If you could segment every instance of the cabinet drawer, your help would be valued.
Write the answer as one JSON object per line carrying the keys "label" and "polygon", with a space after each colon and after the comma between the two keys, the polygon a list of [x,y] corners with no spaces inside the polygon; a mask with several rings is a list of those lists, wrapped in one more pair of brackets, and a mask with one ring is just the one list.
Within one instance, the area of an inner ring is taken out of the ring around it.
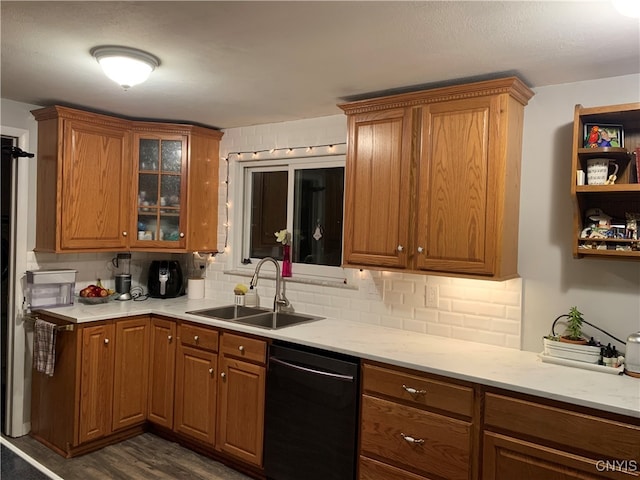
{"label": "cabinet drawer", "polygon": [[363,455],[381,458],[397,465],[410,465],[419,471],[453,480],[460,479],[468,480],[470,468],[471,434],[471,423],[373,397],[362,395],[361,451]]}
{"label": "cabinet drawer", "polygon": [[265,341],[234,334],[233,334],[224,331],[221,337],[220,349],[222,354],[235,357],[258,362],[265,363],[266,357],[267,344]]}
{"label": "cabinet drawer", "polygon": [[179,336],[182,344],[211,351],[218,351],[218,338],[219,334],[217,330],[184,323],[179,326]]}
{"label": "cabinet drawer", "polygon": [[387,480],[429,480],[429,478],[417,475],[406,471],[377,461],[366,457],[360,456],[358,480],[378,480],[382,479]]}
{"label": "cabinet drawer", "polygon": [[518,399],[508,397],[497,394],[487,393],[485,397],[485,426],[496,427],[529,436],[572,447],[581,450],[595,453],[600,458],[608,457],[635,461],[640,463],[640,427],[611,420]]}
{"label": "cabinet drawer", "polygon": [[444,382],[423,376],[415,375],[367,364],[363,364],[363,388],[366,393],[380,394],[408,402],[417,407],[433,408],[471,417],[473,412],[473,405],[474,393],[472,388]]}
{"label": "cabinet drawer", "polygon": [[608,462],[604,459],[591,459],[507,436],[488,432],[484,434],[483,480],[524,479],[567,480],[600,480],[611,479],[630,480],[639,478],[638,464],[632,461],[620,462]]}

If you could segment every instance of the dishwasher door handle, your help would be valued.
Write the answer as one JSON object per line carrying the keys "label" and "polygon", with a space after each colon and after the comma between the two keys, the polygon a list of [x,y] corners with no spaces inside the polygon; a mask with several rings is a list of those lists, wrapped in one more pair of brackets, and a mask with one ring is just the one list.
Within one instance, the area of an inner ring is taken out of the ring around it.
{"label": "dishwasher door handle", "polygon": [[354,378],[353,376],[334,373],[317,370],[299,365],[287,362],[282,360],[275,357],[270,357],[269,361],[287,367],[304,372],[323,376],[345,381],[353,382]]}

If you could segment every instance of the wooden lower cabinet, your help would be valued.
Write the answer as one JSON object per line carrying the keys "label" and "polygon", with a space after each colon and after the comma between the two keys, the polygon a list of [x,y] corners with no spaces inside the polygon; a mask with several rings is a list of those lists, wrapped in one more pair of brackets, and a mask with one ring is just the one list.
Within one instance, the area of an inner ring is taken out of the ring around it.
{"label": "wooden lower cabinet", "polygon": [[176,344],[176,324],[174,320],[157,317],[152,317],[150,328],[149,373],[148,420],[155,424],[173,430],[174,396],[175,370]]}
{"label": "wooden lower cabinet", "polygon": [[103,437],[111,432],[112,413],[113,371],[114,348],[113,337],[114,328],[112,323],[82,328],[81,335],[82,339],[80,361],[80,386],[79,409],[79,434],[77,443],[80,444]]}
{"label": "wooden lower cabinet", "polygon": [[[217,376],[217,352],[210,350],[191,346],[183,342],[183,333],[187,333],[182,324],[179,332],[180,342],[177,347],[174,420],[174,431],[213,447],[215,440],[215,424],[217,396],[216,392]],[[189,340],[196,336],[200,340],[201,335],[191,335],[194,329],[199,327],[189,327]],[[203,333],[209,330],[202,328]]]}
{"label": "wooden lower cabinet", "polygon": [[[123,320],[110,320],[83,325],[74,325],[73,331],[61,331],[57,333],[56,346],[56,363],[53,377],[49,377],[34,370],[32,380],[31,435],[65,456],[70,457],[109,443],[108,438],[125,438],[134,434],[137,426],[141,432],[146,418],[148,357],[149,316],[138,316]],[[58,324],[62,322],[53,317],[39,315],[45,320]]]}
{"label": "wooden lower cabinet", "polygon": [[430,480],[429,478],[412,473],[360,455],[359,462],[359,480]]}
{"label": "wooden lower cabinet", "polygon": [[503,391],[491,391],[484,395],[483,480],[509,480],[517,478],[538,480],[640,479],[640,419],[604,413],[571,405]]}
{"label": "wooden lower cabinet", "polygon": [[149,339],[150,327],[148,318],[135,318],[115,321],[114,370],[112,420],[112,430],[114,431],[134,425],[143,424],[147,418],[148,388],[149,356]]}
{"label": "wooden lower cabinet", "polygon": [[266,341],[224,332],[221,338],[219,365],[220,376],[218,388],[219,403],[216,448],[239,459],[257,466],[262,466],[263,450],[264,414],[266,376]]}
{"label": "wooden lower cabinet", "polygon": [[637,464],[626,463],[627,468],[630,464],[635,471],[623,472],[614,470],[626,464],[615,464],[611,462],[608,467],[604,459],[598,460],[568,453],[564,451],[551,448],[519,439],[489,432],[484,434],[484,457],[483,480],[509,480],[513,479],[550,480],[578,480],[629,479],[639,477]]}
{"label": "wooden lower cabinet", "polygon": [[474,388],[469,385],[449,382],[442,378],[406,370],[363,363],[363,394],[361,399],[359,480],[387,479],[392,480],[445,479],[466,480],[477,478],[476,459],[479,446],[477,420],[474,408]]}

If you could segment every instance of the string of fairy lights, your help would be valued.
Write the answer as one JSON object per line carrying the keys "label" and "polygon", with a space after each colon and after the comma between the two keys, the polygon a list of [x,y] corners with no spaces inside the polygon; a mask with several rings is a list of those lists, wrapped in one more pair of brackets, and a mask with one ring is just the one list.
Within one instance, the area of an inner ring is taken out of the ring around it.
{"label": "string of fairy lights", "polygon": [[[221,183],[225,185],[225,221],[224,225],[225,229],[224,252],[228,251],[230,220],[229,216],[230,212],[229,190],[230,174],[230,160],[234,158],[238,161],[278,159],[289,157],[299,157],[326,156],[342,154],[342,151],[338,152],[338,147],[346,145],[346,142],[338,142],[318,145],[287,147],[228,152],[226,157],[222,159],[226,162],[226,176],[224,181]],[[284,157],[281,155],[284,151]]]}

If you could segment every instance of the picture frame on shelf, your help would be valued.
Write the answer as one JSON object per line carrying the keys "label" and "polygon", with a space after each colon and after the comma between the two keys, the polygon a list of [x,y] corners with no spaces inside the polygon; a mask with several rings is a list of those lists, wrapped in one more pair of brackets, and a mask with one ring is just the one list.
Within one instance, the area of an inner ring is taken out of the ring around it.
{"label": "picture frame on shelf", "polygon": [[608,124],[584,123],[584,148],[622,147],[624,147],[624,130],[622,125]]}

